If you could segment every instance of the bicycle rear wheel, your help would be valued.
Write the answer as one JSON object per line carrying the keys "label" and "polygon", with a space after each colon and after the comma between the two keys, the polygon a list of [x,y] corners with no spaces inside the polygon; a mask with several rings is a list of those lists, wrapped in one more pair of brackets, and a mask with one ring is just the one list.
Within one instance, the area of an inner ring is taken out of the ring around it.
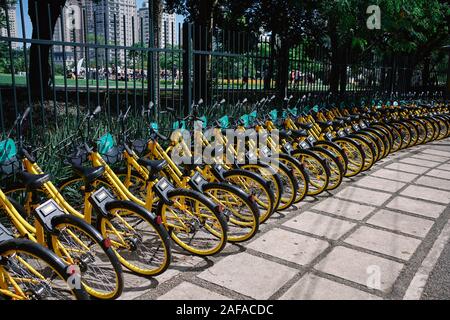
{"label": "bicycle rear wheel", "polygon": [[259,210],[254,199],[237,187],[231,184],[225,183],[208,183],[203,186],[203,192],[211,198],[215,202],[223,206],[224,208],[223,214],[228,218],[228,226],[227,237],[229,242],[242,242],[251,239],[257,232],[259,228]]}
{"label": "bicycle rear wheel", "polygon": [[267,183],[260,175],[246,170],[238,169],[233,169],[227,171],[223,174],[225,181],[237,186],[246,193],[253,197],[260,213],[260,224],[263,223],[273,214],[275,207],[274,195]]}
{"label": "bicycle rear wheel", "polygon": [[157,215],[161,216],[163,222],[168,230],[171,237],[180,247],[196,255],[203,256],[209,256],[220,252],[224,247],[227,241],[227,223],[225,217],[218,210],[219,205],[215,204],[210,200],[200,193],[192,190],[182,189],[174,189],[168,193],[168,199],[171,204],[159,201],[157,209]]}
{"label": "bicycle rear wheel", "polygon": [[171,249],[168,232],[155,215],[144,208],[130,201],[112,201],[105,206],[109,214],[108,217],[100,216],[97,223],[97,227],[103,235],[108,236],[111,240],[112,247],[121,263],[130,270],[138,274],[146,276],[155,276],[161,274],[169,267],[171,260]]}

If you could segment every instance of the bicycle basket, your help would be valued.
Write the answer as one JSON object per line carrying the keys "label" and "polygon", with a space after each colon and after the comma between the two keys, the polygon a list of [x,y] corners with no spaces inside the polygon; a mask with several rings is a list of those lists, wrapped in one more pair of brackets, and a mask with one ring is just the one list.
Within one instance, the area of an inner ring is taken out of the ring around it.
{"label": "bicycle basket", "polygon": [[143,139],[139,139],[132,142],[132,147],[136,154],[140,156],[144,155],[144,154],[147,149],[147,141]]}
{"label": "bicycle basket", "polygon": [[122,160],[122,150],[115,145],[115,141],[113,137],[109,132],[98,139],[97,144],[97,149],[100,154],[105,161],[106,162],[111,165],[116,163],[121,160]]}
{"label": "bicycle basket", "polygon": [[9,175],[13,174],[21,169],[20,160],[16,158],[17,152],[16,145],[12,139],[7,139],[9,140],[0,141],[0,175]]}
{"label": "bicycle basket", "polygon": [[87,161],[88,157],[87,151],[80,147],[77,147],[68,152],[67,160],[70,164],[80,166],[85,162]]}

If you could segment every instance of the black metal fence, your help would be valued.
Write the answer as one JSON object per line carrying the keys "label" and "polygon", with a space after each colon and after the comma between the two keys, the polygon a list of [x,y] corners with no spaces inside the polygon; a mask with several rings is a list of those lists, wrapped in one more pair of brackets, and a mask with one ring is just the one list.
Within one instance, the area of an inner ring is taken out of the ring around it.
{"label": "black metal fence", "polygon": [[[185,114],[192,102],[202,98],[207,106],[223,98],[231,105],[244,98],[253,99],[273,94],[283,95],[313,93],[326,93],[330,90],[331,60],[330,50],[308,41],[289,49],[287,70],[282,71],[277,62],[277,39],[272,39],[270,34],[254,34],[165,21],[158,25],[153,19],[152,5],[140,10],[137,16],[113,10],[103,1],[98,2],[69,0],[63,9],[55,5],[26,7],[24,0],[19,0],[10,12],[15,10],[17,19],[5,19],[0,38],[0,130],[4,134],[16,116],[28,106],[33,106],[33,116],[28,133],[33,137],[37,127],[45,134],[55,135],[53,130],[70,131],[83,113],[100,105],[105,109],[106,128],[114,127],[114,117],[130,105],[137,116],[141,108],[153,100],[157,111],[174,109],[178,115]],[[338,89],[341,93],[403,92],[418,90],[444,90],[448,79],[448,52],[433,56],[430,62],[431,71],[424,76],[419,68],[410,69],[407,57],[393,57],[378,55],[373,52],[362,56],[354,56],[347,51],[343,67],[345,77]],[[156,111],[155,118],[162,117],[163,113]],[[4,17],[8,17],[8,11],[2,8]],[[425,77],[428,85],[422,85]]]}

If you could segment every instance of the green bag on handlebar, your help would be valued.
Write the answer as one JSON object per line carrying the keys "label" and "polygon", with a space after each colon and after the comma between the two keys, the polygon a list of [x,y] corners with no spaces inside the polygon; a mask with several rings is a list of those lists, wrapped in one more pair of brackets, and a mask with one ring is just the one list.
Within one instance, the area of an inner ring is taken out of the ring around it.
{"label": "green bag on handlebar", "polygon": [[150,122],[150,127],[156,132],[158,132],[159,128],[158,124],[154,122],[152,122],[151,124]]}
{"label": "green bag on handlebar", "polygon": [[206,129],[207,125],[207,118],[206,116],[202,116],[201,118],[200,116],[202,128],[205,129]]}
{"label": "green bag on handlebar", "polygon": [[278,117],[278,113],[277,109],[274,109],[270,111],[269,114],[270,117],[273,122],[276,122]]}
{"label": "green bag on handlebar", "polygon": [[241,121],[242,119],[243,125],[244,127],[248,127],[250,123],[250,118],[249,120],[250,116],[247,114],[245,114],[241,116],[240,119]]}
{"label": "green bag on handlebar", "polygon": [[13,158],[17,153],[16,145],[12,139],[10,139],[6,140],[0,141],[0,163],[3,163]]}
{"label": "green bag on handlebar", "polygon": [[220,124],[221,128],[225,129],[229,127],[229,119],[228,115],[226,115],[222,117],[218,120]]}
{"label": "green bag on handlebar", "polygon": [[100,154],[107,154],[110,150],[114,148],[115,144],[115,141],[113,137],[110,133],[107,133],[101,137],[97,140],[97,149]]}
{"label": "green bag on handlebar", "polygon": [[[186,121],[184,120],[180,120],[182,121],[176,121],[172,124],[172,128],[173,130],[182,129],[186,129]],[[180,125],[181,123],[181,127]]]}

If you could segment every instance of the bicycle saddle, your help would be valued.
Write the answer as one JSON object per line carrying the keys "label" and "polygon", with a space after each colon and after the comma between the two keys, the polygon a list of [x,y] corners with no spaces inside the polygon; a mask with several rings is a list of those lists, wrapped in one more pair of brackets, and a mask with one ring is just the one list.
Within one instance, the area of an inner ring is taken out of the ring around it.
{"label": "bicycle saddle", "polygon": [[279,134],[280,138],[281,138],[285,139],[290,138],[291,134],[292,134],[292,130],[279,130]]}
{"label": "bicycle saddle", "polygon": [[309,136],[308,132],[305,130],[291,130],[291,133],[293,137],[297,138],[301,137],[305,137]]}
{"label": "bicycle saddle", "polygon": [[17,174],[17,176],[24,185],[25,185],[28,190],[33,190],[38,189],[44,184],[49,181],[51,175],[47,174],[33,174],[23,171],[22,171]]}
{"label": "bicycle saddle", "polygon": [[77,175],[82,178],[83,178],[85,185],[89,185],[95,181],[102,176],[105,170],[106,169],[102,166],[96,167],[84,167],[77,165],[72,165],[73,169],[76,175]]}
{"label": "bicycle saddle", "polygon": [[311,123],[303,124],[305,123],[296,123],[296,125],[303,129],[308,130],[312,128],[313,126],[313,124]]}
{"label": "bicycle saddle", "polygon": [[149,171],[149,176],[150,180],[154,180],[159,172],[165,168],[167,164],[166,160],[152,160],[145,158],[139,158],[137,162],[141,165],[146,166]]}
{"label": "bicycle saddle", "polygon": [[342,120],[333,120],[332,123],[334,126],[340,126],[344,125],[344,121]]}
{"label": "bicycle saddle", "polygon": [[349,117],[353,120],[359,120],[360,119],[360,115],[356,114],[351,114]]}
{"label": "bicycle saddle", "polygon": [[339,120],[343,120],[345,123],[350,122],[352,121],[351,117],[338,117],[335,119]]}
{"label": "bicycle saddle", "polygon": [[317,125],[318,123],[319,125],[322,129],[324,129],[333,125],[333,122],[331,121],[316,121]]}

